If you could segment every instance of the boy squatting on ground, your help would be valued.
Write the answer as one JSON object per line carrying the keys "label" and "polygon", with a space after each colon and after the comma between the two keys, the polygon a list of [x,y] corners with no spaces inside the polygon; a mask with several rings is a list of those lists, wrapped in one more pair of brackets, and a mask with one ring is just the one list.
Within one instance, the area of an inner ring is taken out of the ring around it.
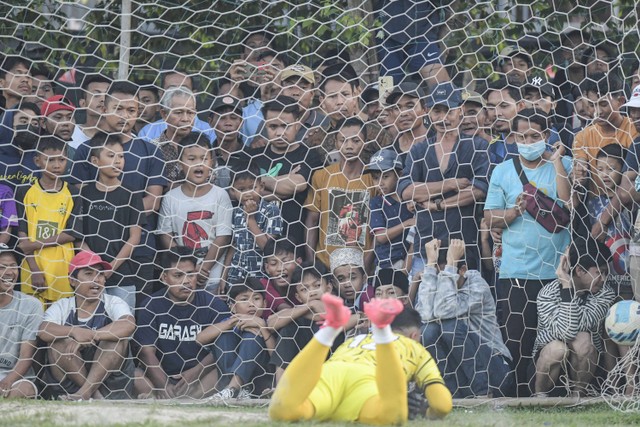
{"label": "boy squatting on ground", "polygon": [[560,374],[564,370],[569,378],[572,394],[584,396],[594,376],[600,354],[604,352],[603,341],[600,331],[605,318],[616,295],[606,282],[608,271],[608,264],[611,253],[604,243],[590,239],[586,241],[577,240],[561,258],[557,271],[558,279],[544,286],[537,297],[538,329],[533,352],[535,364],[535,391],[538,396],[545,397],[557,387]]}
{"label": "boy squatting on ground", "polygon": [[113,267],[91,251],[81,251],[71,259],[68,272],[70,283],[74,290],[74,296],[58,300],[46,311],[38,336],[50,346],[47,350],[49,364],[45,372],[45,381],[53,386],[53,394],[65,400],[86,400],[93,398],[125,399],[132,396],[134,366],[131,358],[127,358],[129,353],[129,341],[135,329],[135,320],[127,303],[118,297],[105,294],[105,280],[104,271],[110,271]]}
{"label": "boy squatting on ground", "polygon": [[35,398],[38,394],[38,390],[34,382],[34,373],[32,369],[33,358],[36,348],[36,335],[41,322],[43,313],[42,304],[34,298],[14,290],[20,274],[16,254],[5,243],[0,243],[0,398]]}
{"label": "boy squatting on ground", "polygon": [[214,344],[209,347],[216,361],[218,368],[224,379],[229,378],[229,382],[225,388],[213,396],[213,400],[223,400],[233,398],[245,399],[249,397],[249,391],[247,385],[257,377],[266,372],[269,353],[275,346],[275,338],[262,316],[266,303],[264,295],[265,291],[258,278],[247,278],[244,283],[231,285],[228,294],[232,316],[222,322],[208,327],[198,334],[197,341],[203,345]]}
{"label": "boy squatting on ground", "polygon": [[[326,308],[325,323],[303,350],[289,365],[275,391],[269,409],[269,415],[272,420],[292,421],[307,420],[357,421],[362,423],[378,425],[404,423],[408,418],[407,383],[412,380],[423,390],[429,403],[427,417],[442,418],[450,412],[452,407],[451,394],[444,385],[436,364],[421,344],[415,340],[420,336],[420,317],[414,310],[406,309],[400,301],[394,299],[374,300],[365,305],[365,311],[372,324],[372,335],[360,335],[344,343],[329,360],[324,361],[335,338],[349,319],[351,310],[343,306],[341,298],[326,294],[322,299]],[[390,326],[397,315],[396,332],[402,335],[394,335]]]}

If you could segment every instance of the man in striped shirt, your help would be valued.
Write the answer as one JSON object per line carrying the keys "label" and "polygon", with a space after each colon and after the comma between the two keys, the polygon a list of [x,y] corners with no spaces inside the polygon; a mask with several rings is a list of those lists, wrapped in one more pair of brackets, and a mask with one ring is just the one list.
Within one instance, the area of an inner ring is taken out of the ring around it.
{"label": "man in striped shirt", "polygon": [[557,271],[558,279],[544,286],[537,297],[538,323],[538,331],[533,353],[536,367],[535,390],[537,395],[544,396],[557,386],[561,372],[565,370],[570,380],[572,394],[584,395],[587,386],[592,381],[599,355],[605,350],[600,332],[602,324],[615,297],[613,290],[605,283],[608,272],[608,261],[611,255],[609,248],[604,243],[589,239],[588,241],[578,240],[571,245],[568,255],[563,255]]}

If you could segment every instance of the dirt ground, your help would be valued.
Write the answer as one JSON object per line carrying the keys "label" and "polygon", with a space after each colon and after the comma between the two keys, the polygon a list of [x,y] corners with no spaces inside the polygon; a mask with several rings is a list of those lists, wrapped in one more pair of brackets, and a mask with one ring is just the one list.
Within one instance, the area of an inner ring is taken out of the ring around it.
{"label": "dirt ground", "polygon": [[244,410],[238,407],[235,408],[220,406],[214,408],[191,402],[175,403],[165,403],[157,402],[142,404],[136,404],[132,402],[115,402],[103,401],[66,403],[58,402],[50,402],[0,401],[1,425],[20,425],[30,419],[33,426],[54,425],[99,426],[136,425],[142,424],[158,426],[169,425],[180,427],[202,423],[221,425],[244,424],[256,424],[267,421],[266,410]]}

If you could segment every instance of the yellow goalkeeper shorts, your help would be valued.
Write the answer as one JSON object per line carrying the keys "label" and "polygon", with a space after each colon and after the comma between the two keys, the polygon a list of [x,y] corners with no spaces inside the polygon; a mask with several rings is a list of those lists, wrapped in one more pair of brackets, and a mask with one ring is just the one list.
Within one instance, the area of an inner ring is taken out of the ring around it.
{"label": "yellow goalkeeper shorts", "polygon": [[362,408],[368,399],[377,395],[378,391],[376,380],[376,367],[353,363],[337,362],[329,362],[324,364],[319,382],[308,397],[315,409],[314,419],[325,421],[329,420],[336,421],[356,421],[359,417]]}

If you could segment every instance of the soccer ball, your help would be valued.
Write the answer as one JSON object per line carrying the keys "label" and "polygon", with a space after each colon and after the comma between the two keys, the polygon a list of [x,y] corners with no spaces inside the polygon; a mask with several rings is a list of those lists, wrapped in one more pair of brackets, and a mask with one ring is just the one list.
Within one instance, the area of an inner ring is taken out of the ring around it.
{"label": "soccer ball", "polygon": [[620,345],[626,345],[630,346],[634,344],[640,332],[640,303],[632,300],[620,301],[610,307],[609,312],[605,320],[605,325],[606,331],[610,338],[616,343]]}

